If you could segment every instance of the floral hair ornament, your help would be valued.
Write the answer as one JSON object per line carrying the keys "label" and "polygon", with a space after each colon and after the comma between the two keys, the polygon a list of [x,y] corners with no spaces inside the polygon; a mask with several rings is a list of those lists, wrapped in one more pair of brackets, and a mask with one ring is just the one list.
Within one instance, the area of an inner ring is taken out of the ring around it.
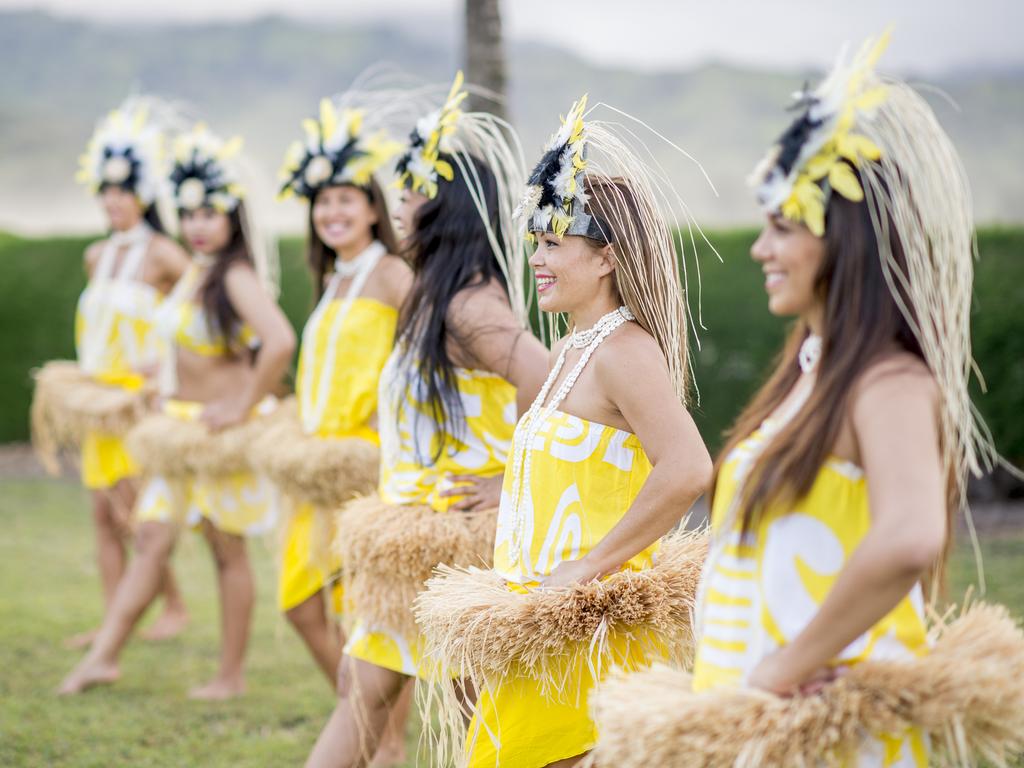
{"label": "floral hair ornament", "polygon": [[145,206],[154,204],[160,194],[165,176],[165,154],[163,130],[153,115],[150,100],[142,97],[131,97],[107,115],[98,125],[88,144],[85,152],[80,158],[76,180],[85,184],[95,195],[106,185],[117,185],[134,193]]}
{"label": "floral hair ornament", "polygon": [[204,123],[198,123],[193,130],[178,137],[175,142],[175,161],[170,176],[175,204],[178,209],[191,211],[208,206],[222,213],[229,213],[235,210],[245,195],[245,191],[239,180],[239,174],[233,163],[241,151],[244,142],[239,135],[224,141],[211,132]]}
{"label": "floral hair ornament", "polygon": [[351,185],[363,188],[369,186],[373,174],[387,163],[401,149],[401,145],[386,138],[382,132],[364,137],[364,111],[360,109],[337,108],[329,98],[321,99],[318,119],[309,119],[302,121],[306,140],[294,142],[289,148],[279,177],[283,183],[280,193],[281,198],[296,196],[312,200],[320,190],[328,186]]}
{"label": "floral hair ornament", "polygon": [[526,192],[516,212],[516,218],[527,221],[528,234],[539,231],[551,231],[559,237],[577,235],[608,243],[610,230],[601,224],[598,218],[584,210],[587,200],[583,182],[587,163],[587,129],[583,117],[586,110],[587,94],[572,105],[560,128],[545,145],[543,155],[529,177]]}
{"label": "floral hair ornament", "polygon": [[455,132],[463,113],[460,106],[468,94],[463,88],[463,73],[459,70],[442,106],[418,120],[410,135],[408,148],[399,158],[397,165],[398,185],[421,193],[431,200],[437,196],[439,178],[451,182],[454,178],[454,171],[450,163],[441,154],[451,154],[450,138]]}
{"label": "floral hair ornament", "polygon": [[864,160],[877,161],[881,156],[880,147],[862,132],[863,123],[870,122],[887,97],[888,88],[874,73],[875,64],[888,45],[890,34],[887,30],[879,39],[866,41],[853,59],[847,64],[845,47],[832,71],[813,92],[805,88],[796,94],[793,108],[802,111],[753,172],[750,182],[756,187],[758,202],[767,213],[779,212],[787,219],[804,224],[816,236],[823,237],[825,229],[825,212],[831,193],[837,193],[849,200],[858,202],[864,199],[864,192],[853,169],[860,168]]}

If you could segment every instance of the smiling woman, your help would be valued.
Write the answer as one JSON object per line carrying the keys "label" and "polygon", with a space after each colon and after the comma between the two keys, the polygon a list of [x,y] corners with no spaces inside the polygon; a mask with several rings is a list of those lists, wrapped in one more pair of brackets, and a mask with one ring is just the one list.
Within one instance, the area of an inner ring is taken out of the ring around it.
{"label": "smiling woman", "polygon": [[[78,177],[96,196],[108,220],[110,236],[87,247],[84,264],[90,281],[79,298],[75,321],[77,364],[61,362],[48,363],[38,374],[32,411],[33,443],[50,472],[57,473],[56,450],[64,444],[80,448],[82,483],[92,492],[98,563],[107,609],[125,569],[131,514],[135,501],[138,467],[126,450],[122,439],[143,412],[143,391],[161,357],[161,347],[154,323],[156,312],[168,291],[187,268],[187,257],[180,247],[165,235],[158,211],[162,188],[164,131],[168,128],[164,105],[152,98],[137,97],[127,100],[100,123],[83,156]],[[166,613],[152,634],[157,638],[180,633],[188,618],[169,569],[165,578]],[[68,645],[79,648],[90,644],[94,631],[71,638]]]}
{"label": "smiling woman", "polygon": [[194,252],[193,261],[158,311],[155,324],[168,350],[160,369],[161,411],[145,417],[128,436],[131,450],[148,476],[136,510],[137,556],[133,559],[88,654],[63,681],[59,691],[66,696],[118,680],[120,653],[157,591],[181,528],[199,527],[207,540],[217,569],[222,627],[220,668],[212,681],[191,691],[192,698],[219,700],[241,695],[245,689],[244,662],[254,599],[254,585],[245,538],[266,531],[274,522],[278,507],[273,487],[250,471],[244,450],[253,423],[273,409],[272,391],[278,384],[294,350],[294,334],[274,300],[258,231],[246,212],[246,193],[238,161],[241,139],[224,142],[201,125],[177,139],[171,179],[184,238]]}
{"label": "smiling woman", "polygon": [[[693,652],[685,606],[691,605],[704,546],[702,537],[682,534],[666,537],[705,488],[711,472],[710,457],[685,406],[687,391],[686,307],[668,213],[637,152],[631,151],[608,124],[585,119],[586,98],[574,105],[531,176],[519,213],[537,247],[531,258],[542,311],[567,316],[572,333],[553,347],[546,383],[517,426],[502,489],[492,571],[444,569],[419,598],[417,616],[427,638],[429,655],[441,663],[435,678],[447,712],[440,753],[464,751],[471,768],[500,765],[521,768],[577,765],[597,737],[587,709],[587,697],[613,666],[639,670],[658,660],[685,661]],[[479,695],[466,737],[450,678],[468,677]]]}
{"label": "smiling woman", "polygon": [[[770,767],[822,764],[896,767],[973,763],[982,755],[1000,762],[1024,741],[1024,689],[983,662],[997,645],[1001,669],[1024,669],[1024,635],[999,607],[977,606],[951,621],[929,618],[926,607],[941,585],[956,513],[964,507],[968,469],[978,472],[999,460],[968,398],[973,239],[968,185],[956,151],[925,101],[907,85],[879,77],[873,69],[888,40],[886,35],[845,58],[817,89],[799,94],[799,114],[754,174],[767,222],[750,255],[764,267],[770,312],[798,318],[774,372],[737,420],[716,466],[711,504],[712,544],[703,570],[696,615],[699,635],[693,677],[676,676],[677,688],[652,698],[649,675],[625,679],[596,704],[603,735],[597,758],[607,765],[732,766],[752,760]],[[650,750],[637,754],[628,745],[649,740]]]}

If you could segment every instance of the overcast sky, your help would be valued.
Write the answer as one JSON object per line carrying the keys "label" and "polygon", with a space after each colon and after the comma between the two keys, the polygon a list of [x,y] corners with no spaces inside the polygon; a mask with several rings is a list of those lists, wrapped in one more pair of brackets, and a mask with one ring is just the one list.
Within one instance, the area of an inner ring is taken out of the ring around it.
{"label": "overcast sky", "polygon": [[[844,40],[856,42],[892,23],[896,36],[886,57],[888,69],[945,72],[967,66],[1024,66],[1024,0],[750,0],[502,0],[506,34],[516,39],[535,39],[572,49],[588,59],[644,69],[683,68],[711,59],[779,69],[805,65],[827,66]],[[34,8],[106,21],[217,20],[249,18],[272,13],[310,20],[387,22],[429,13],[458,24],[464,0],[185,0],[139,2],[135,0],[0,0],[0,9]]]}

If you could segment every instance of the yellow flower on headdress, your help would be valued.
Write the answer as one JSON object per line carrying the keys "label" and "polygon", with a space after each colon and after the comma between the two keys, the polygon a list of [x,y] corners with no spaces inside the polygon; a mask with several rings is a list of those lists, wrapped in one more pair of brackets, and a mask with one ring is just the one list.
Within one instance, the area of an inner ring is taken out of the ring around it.
{"label": "yellow flower on headdress", "polygon": [[[869,119],[886,98],[887,88],[874,77],[874,66],[889,42],[888,30],[877,42],[867,41],[847,68],[842,61],[813,94],[804,93],[799,96],[808,106],[755,174],[754,183],[759,184],[759,199],[768,210],[778,210],[788,219],[805,224],[812,233],[821,238],[825,231],[825,211],[830,193],[834,192],[855,203],[864,199],[864,192],[853,169],[859,168],[864,160],[877,161],[881,156],[881,150],[870,138],[856,131],[858,118],[862,116]],[[788,169],[781,164],[785,155],[791,165]]]}
{"label": "yellow flower on headdress", "polygon": [[514,214],[516,218],[526,219],[528,234],[532,238],[532,232],[550,229],[559,237],[563,237],[573,224],[576,214],[586,204],[586,196],[581,184],[582,176],[587,166],[584,116],[588,99],[586,94],[575,102],[562,120],[560,128],[547,142],[544,155],[531,174],[523,197]]}
{"label": "yellow flower on headdress", "polygon": [[416,123],[409,146],[399,161],[397,185],[420,192],[430,200],[437,196],[439,177],[451,182],[454,178],[454,168],[440,156],[447,151],[446,139],[455,133],[462,112],[459,106],[469,94],[462,89],[464,80],[461,69],[456,75],[444,104],[437,110],[423,117]]}
{"label": "yellow flower on headdress", "polygon": [[334,184],[352,184],[365,187],[370,183],[372,175],[399,151],[400,145],[379,135],[365,139],[361,136],[364,120],[364,111],[356,109],[338,109],[330,99],[325,98],[320,101],[319,119],[306,119],[302,122],[306,141],[296,141],[289,146],[279,175],[282,185],[279,195],[281,199],[297,195],[311,200],[321,188]]}

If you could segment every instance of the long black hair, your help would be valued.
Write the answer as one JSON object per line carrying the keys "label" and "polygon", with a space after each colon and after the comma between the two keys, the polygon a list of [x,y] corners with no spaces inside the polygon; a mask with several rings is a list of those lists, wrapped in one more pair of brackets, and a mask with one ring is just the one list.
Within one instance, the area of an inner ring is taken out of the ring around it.
{"label": "long black hair", "polygon": [[[454,169],[453,181],[439,181],[437,195],[417,209],[404,254],[414,272],[414,282],[404,303],[396,331],[396,341],[402,346],[415,399],[428,408],[439,433],[432,460],[440,458],[446,436],[457,436],[464,426],[464,409],[458,392],[455,366],[449,353],[449,338],[463,345],[469,340],[449,324],[447,314],[453,298],[463,290],[485,287],[495,279],[507,291],[506,281],[462,168],[451,156],[443,156]],[[467,160],[482,193],[489,224],[497,242],[502,242],[501,223],[498,216],[497,183],[492,171],[484,162],[469,156]]]}
{"label": "long black hair", "polygon": [[200,302],[207,320],[210,333],[213,338],[221,337],[225,340],[228,356],[233,357],[241,351],[234,342],[240,318],[228,295],[225,279],[228,270],[235,262],[242,262],[251,266],[255,265],[251,250],[242,222],[244,218],[244,202],[240,202],[234,210],[227,214],[231,230],[229,242],[216,256],[216,260],[208,272],[198,292]]}

